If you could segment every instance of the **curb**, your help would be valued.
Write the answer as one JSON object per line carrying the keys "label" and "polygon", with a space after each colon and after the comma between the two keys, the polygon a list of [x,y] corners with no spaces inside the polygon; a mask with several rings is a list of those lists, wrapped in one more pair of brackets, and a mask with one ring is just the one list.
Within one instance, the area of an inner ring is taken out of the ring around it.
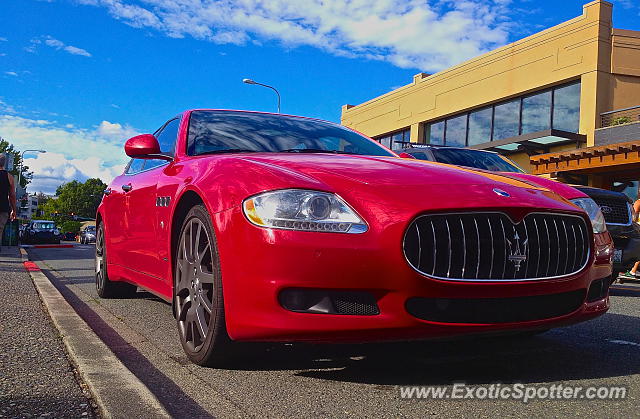
{"label": "curb", "polygon": [[106,418],[139,418],[156,417],[171,418],[169,414],[151,391],[131,372],[121,362],[106,345],[80,317],[43,273],[35,262],[30,261],[26,249],[20,248],[23,263],[33,282],[54,324],[62,337],[66,350],[77,369],[82,379],[88,386],[98,406],[101,415]]}

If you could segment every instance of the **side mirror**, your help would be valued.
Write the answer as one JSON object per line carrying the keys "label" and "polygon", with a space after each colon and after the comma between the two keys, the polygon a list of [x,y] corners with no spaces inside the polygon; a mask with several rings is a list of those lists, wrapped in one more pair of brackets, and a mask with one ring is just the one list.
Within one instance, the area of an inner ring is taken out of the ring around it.
{"label": "side mirror", "polygon": [[416,157],[410,154],[405,152],[398,153],[399,157],[404,158],[416,159]]}
{"label": "side mirror", "polygon": [[161,152],[159,144],[155,136],[148,134],[143,134],[131,138],[125,142],[125,153],[130,157],[144,159],[157,159],[172,160],[173,156]]}

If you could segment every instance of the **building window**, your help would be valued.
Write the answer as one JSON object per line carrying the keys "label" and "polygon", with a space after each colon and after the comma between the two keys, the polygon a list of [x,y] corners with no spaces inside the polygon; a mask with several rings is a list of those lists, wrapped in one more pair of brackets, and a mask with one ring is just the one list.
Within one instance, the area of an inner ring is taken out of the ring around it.
{"label": "building window", "polygon": [[410,141],[410,129],[408,128],[406,129],[382,136],[376,137],[374,139],[386,147],[393,150],[397,150],[402,148],[406,146]]}
{"label": "building window", "polygon": [[562,87],[556,88],[553,93],[553,128],[556,129],[571,132],[578,132],[579,128],[580,104],[580,92],[581,86],[579,82]]}
{"label": "building window", "polygon": [[550,91],[544,92],[523,98],[522,103],[522,117],[521,134],[531,133],[549,129],[551,128],[551,102],[552,92]]}
{"label": "building window", "polygon": [[518,136],[524,134],[547,130],[551,128],[568,132],[577,133],[579,129],[580,99],[580,81],[546,90],[531,95],[523,96],[507,101],[450,117],[446,119],[425,124],[424,142],[429,144],[459,146],[471,146]]}
{"label": "building window", "polygon": [[445,140],[447,145],[464,147],[466,142],[467,114],[464,114],[459,116],[447,119],[446,124],[446,135]]}
{"label": "building window", "polygon": [[468,130],[468,145],[473,145],[480,144],[491,141],[492,123],[492,115],[493,111],[492,108],[485,108],[469,113]]}
{"label": "building window", "polygon": [[495,106],[494,116],[493,135],[492,140],[499,140],[512,137],[519,135],[520,100],[517,99],[512,101],[506,102]]}
{"label": "building window", "polygon": [[444,143],[445,121],[442,121],[434,123],[425,125],[425,143],[439,145],[443,145]]}

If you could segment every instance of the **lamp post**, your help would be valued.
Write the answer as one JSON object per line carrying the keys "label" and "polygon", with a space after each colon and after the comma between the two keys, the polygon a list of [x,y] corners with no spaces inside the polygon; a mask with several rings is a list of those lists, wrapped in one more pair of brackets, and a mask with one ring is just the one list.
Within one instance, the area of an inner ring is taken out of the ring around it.
{"label": "lamp post", "polygon": [[46,153],[46,150],[28,149],[23,151],[22,150],[20,157],[18,175],[18,186],[20,186],[21,178],[21,173],[23,165],[23,157],[25,153],[29,152],[42,153]]}
{"label": "lamp post", "polygon": [[241,81],[246,84],[263,86],[264,87],[271,89],[276,93],[277,97],[277,113],[280,113],[281,98],[280,94],[277,89],[272,86],[265,84],[260,83],[253,80],[251,79],[245,78]]}

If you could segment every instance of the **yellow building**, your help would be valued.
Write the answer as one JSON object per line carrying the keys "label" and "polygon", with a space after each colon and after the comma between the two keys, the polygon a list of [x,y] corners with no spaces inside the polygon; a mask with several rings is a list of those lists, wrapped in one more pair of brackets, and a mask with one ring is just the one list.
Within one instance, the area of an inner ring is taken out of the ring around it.
{"label": "yellow building", "polygon": [[612,28],[612,4],[604,1],[594,1],[583,6],[583,12],[580,16],[432,75],[421,73],[414,76],[410,84],[356,106],[344,105],[342,109],[342,124],[364,133],[395,149],[407,142],[459,146],[497,151],[508,156],[529,172],[557,177],[562,180],[604,187],[620,186],[620,182],[635,181],[636,195],[640,176],[640,32]]}

